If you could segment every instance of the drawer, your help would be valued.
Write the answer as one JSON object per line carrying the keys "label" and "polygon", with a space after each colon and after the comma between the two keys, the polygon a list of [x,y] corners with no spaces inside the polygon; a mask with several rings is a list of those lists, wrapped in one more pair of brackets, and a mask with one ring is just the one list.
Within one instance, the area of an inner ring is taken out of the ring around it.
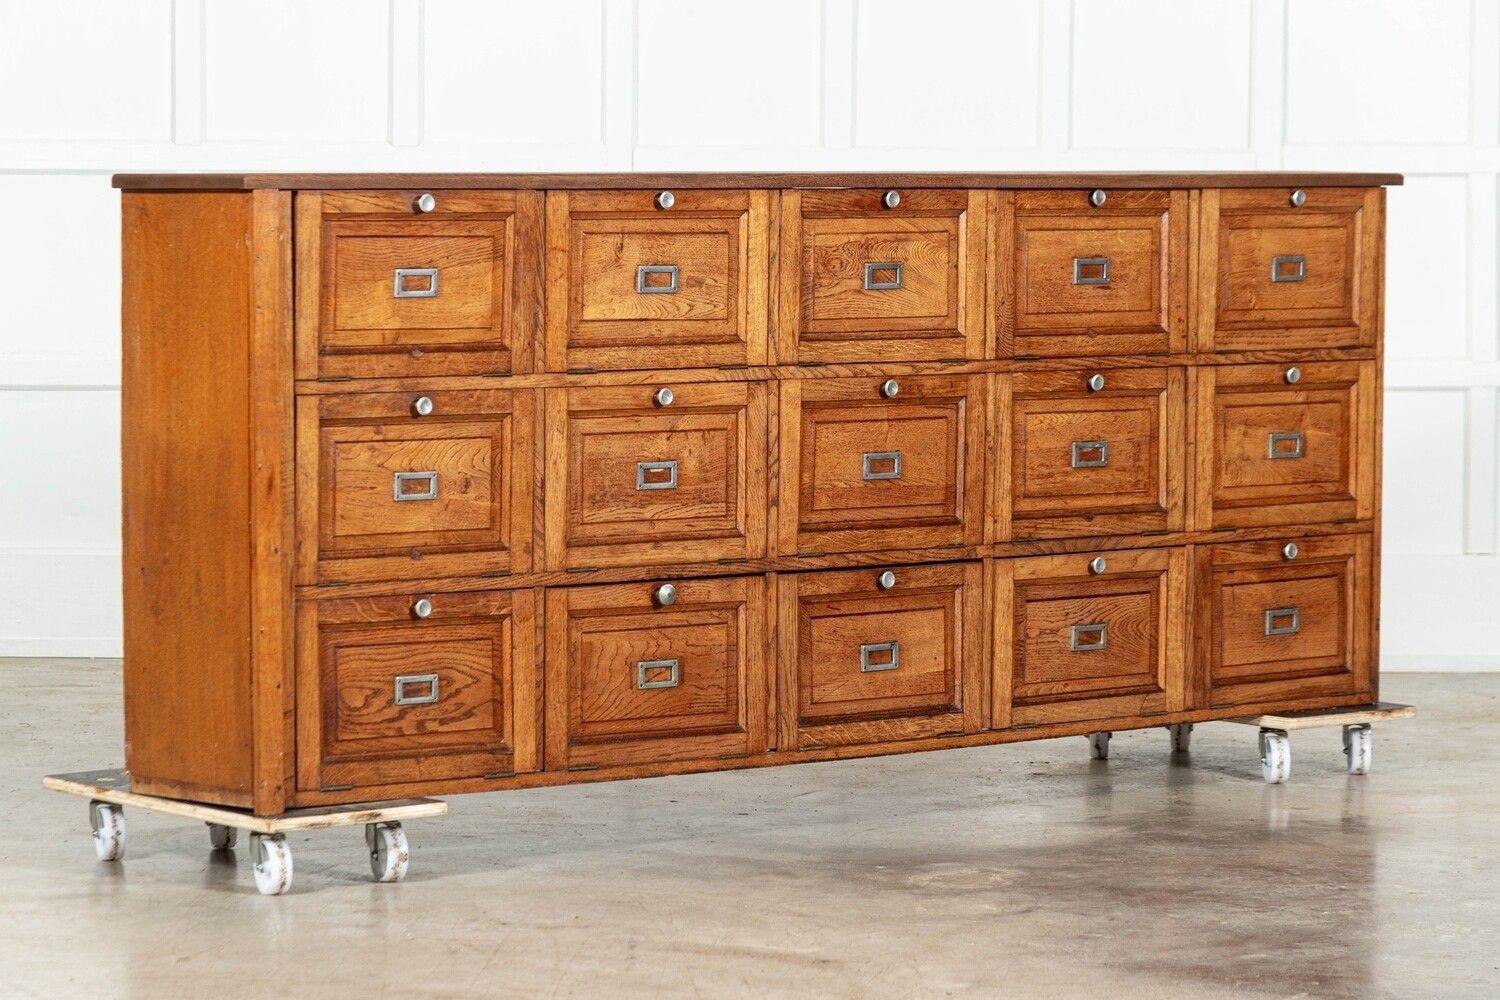
{"label": "drawer", "polygon": [[1310,539],[1296,538],[1265,542],[1200,546],[1195,551],[1196,586],[1194,676],[1199,707],[1216,707],[1346,695],[1373,698],[1371,664],[1373,644],[1372,537],[1364,534]]}
{"label": "drawer", "polygon": [[766,469],[768,390],[765,383],[674,384],[554,389],[547,391],[546,545],[549,569],[599,567],[760,557],[766,553],[767,481]]}
{"label": "drawer", "polygon": [[986,349],[983,312],[986,193],[978,190],[859,190],[789,191],[782,193],[781,293],[778,362],[899,361],[985,358]]}
{"label": "drawer", "polygon": [[752,365],[766,362],[770,192],[685,190],[668,193],[651,191],[553,191],[547,195],[547,310],[545,358],[547,371],[649,369]]}
{"label": "drawer", "polygon": [[768,744],[770,709],[767,668],[766,587],[764,576],[548,589],[546,599],[546,761],[548,770],[743,756],[764,751]]}
{"label": "drawer", "polygon": [[781,744],[784,748],[859,744],[978,732],[983,728],[981,682],[983,630],[983,564],[971,563],[783,574],[776,580],[781,708]]}
{"label": "drawer", "polygon": [[1187,554],[1181,547],[1018,558],[995,561],[993,728],[1150,715],[1183,710],[1186,699],[1185,669]]}
{"label": "drawer", "polygon": [[1307,188],[1302,204],[1294,205],[1291,189],[1207,190],[1202,193],[1198,319],[1198,350],[1210,351],[1372,346],[1376,343],[1380,301],[1381,234],[1383,228],[1384,192],[1379,189]]}
{"label": "drawer", "polygon": [[530,391],[486,390],[437,390],[394,393],[365,393],[299,397],[297,403],[297,500],[299,581],[305,583],[511,573],[530,569],[534,403]]}
{"label": "drawer", "polygon": [[789,554],[969,545],[982,543],[986,397],[988,383],[984,376],[904,376],[890,379],[878,377],[789,380],[780,383],[780,467],[778,517],[778,551]]}
{"label": "drawer", "polygon": [[995,537],[999,540],[1138,533],[1182,530],[1185,516],[1185,369],[1178,368],[1060,372],[1036,372],[997,377],[995,471]]}
{"label": "drawer", "polygon": [[542,194],[533,192],[435,191],[432,212],[416,213],[413,199],[424,192],[299,192],[295,205],[297,237],[296,370],[297,378],[419,376],[507,373],[530,370],[541,294]]}
{"label": "drawer", "polygon": [[1107,191],[1102,204],[1094,206],[1089,191],[1032,191],[1000,194],[996,213],[997,347],[999,357],[1167,353],[1188,349],[1188,193],[1184,191]]}
{"label": "drawer", "polygon": [[535,609],[531,590],[402,595],[302,602],[297,608],[296,713],[298,788],[304,791],[333,790],[330,786],[396,785],[437,780],[482,777],[537,769],[539,763]]}
{"label": "drawer", "polygon": [[1193,370],[1196,433],[1195,514],[1197,529],[1294,524],[1373,517],[1377,399],[1375,362],[1329,362],[1294,365],[1205,366]]}

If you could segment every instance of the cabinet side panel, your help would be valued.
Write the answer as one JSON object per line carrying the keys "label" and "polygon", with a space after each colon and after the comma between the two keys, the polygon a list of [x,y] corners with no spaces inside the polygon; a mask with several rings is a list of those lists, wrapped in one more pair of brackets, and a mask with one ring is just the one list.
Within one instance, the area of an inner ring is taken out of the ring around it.
{"label": "cabinet side panel", "polygon": [[248,338],[251,332],[251,194],[127,193],[123,197],[122,391],[124,678],[127,765],[136,789],[240,806],[250,805],[252,782],[252,724],[249,597],[251,544]]}

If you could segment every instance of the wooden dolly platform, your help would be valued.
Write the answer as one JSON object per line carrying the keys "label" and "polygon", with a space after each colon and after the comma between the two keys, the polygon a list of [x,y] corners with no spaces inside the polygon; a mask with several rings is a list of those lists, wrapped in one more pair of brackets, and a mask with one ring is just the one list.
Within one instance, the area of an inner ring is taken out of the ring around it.
{"label": "wooden dolly platform", "polygon": [[[1274,784],[1284,783],[1291,776],[1290,731],[1318,727],[1341,726],[1348,773],[1362,776],[1370,771],[1372,756],[1372,723],[1414,717],[1417,711],[1413,706],[1392,703],[1379,702],[1371,704],[1327,709],[1314,709],[1228,719],[1223,721],[1259,727],[1262,774],[1266,782]],[[1167,725],[1173,751],[1188,751],[1193,723]],[[1093,757],[1100,760],[1107,759],[1111,732],[1099,732],[1088,735]]]}
{"label": "wooden dolly platform", "polygon": [[208,826],[210,844],[213,850],[230,850],[236,845],[238,830],[249,831],[256,886],[263,895],[284,894],[292,883],[293,865],[286,833],[364,824],[372,873],[379,882],[398,882],[405,876],[409,863],[409,847],[401,820],[442,816],[449,810],[445,801],[426,798],[294,810],[269,818],[236,809],[131,792],[127,771],[117,768],[45,776],[42,787],[88,799],[95,851],[100,861],[116,861],[124,857],[124,805],[202,821]]}

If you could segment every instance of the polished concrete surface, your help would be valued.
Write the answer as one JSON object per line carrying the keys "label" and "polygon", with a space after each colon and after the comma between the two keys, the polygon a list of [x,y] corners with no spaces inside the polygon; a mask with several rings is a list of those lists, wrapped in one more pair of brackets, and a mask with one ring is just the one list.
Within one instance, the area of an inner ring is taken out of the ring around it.
{"label": "polished concrete surface", "polygon": [[118,665],[112,661],[0,660],[5,696],[0,702],[0,997],[802,997],[1495,997],[1500,989],[1500,675],[1397,675],[1385,679],[1385,698],[1418,704],[1419,718],[1376,728],[1374,773],[1362,778],[1344,775],[1337,729],[1293,733],[1293,780],[1276,788],[1260,781],[1254,730],[1224,723],[1197,727],[1190,755],[1172,759],[1162,730],[1116,735],[1108,763],[1090,761],[1082,738],[848,762],[454,798],[449,817],[411,823],[412,872],[402,885],[371,884],[359,828],[294,836],[296,883],[287,897],[257,896],[245,857],[213,857],[202,825],[130,810],[126,859],[117,865],[94,861],[83,800],[41,791],[42,774],[117,765],[122,758]]}

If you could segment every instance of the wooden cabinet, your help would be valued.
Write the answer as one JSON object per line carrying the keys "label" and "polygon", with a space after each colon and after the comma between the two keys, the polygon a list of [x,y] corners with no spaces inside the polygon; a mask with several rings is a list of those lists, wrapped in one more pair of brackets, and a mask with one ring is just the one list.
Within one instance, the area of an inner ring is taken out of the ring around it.
{"label": "wooden cabinet", "polygon": [[1179,368],[1020,373],[997,377],[993,512],[996,539],[1110,535],[1179,530],[1184,526],[1185,371]]}
{"label": "wooden cabinet", "polygon": [[557,569],[746,559],[766,553],[767,386],[763,383],[674,383],[546,389],[546,539],[548,566]]}
{"label": "wooden cabinet", "polygon": [[697,189],[670,192],[624,191],[565,191],[549,193],[547,207],[547,311],[545,361],[549,372],[728,366],[765,363],[766,355],[770,193],[766,191],[706,191]]}
{"label": "wooden cabinet", "polygon": [[1377,696],[1384,191],[1391,175],[666,175],[261,175],[120,179],[124,194],[123,476],[126,759],[134,789],[277,815],[293,808],[984,744],[1352,704]]}
{"label": "wooden cabinet", "polygon": [[[548,590],[545,629],[547,767],[573,769],[702,758],[722,760],[763,752],[768,744],[770,716],[767,677],[766,586],[763,576]],[[669,602],[660,588],[671,587]]]}
{"label": "wooden cabinet", "polygon": [[862,378],[787,380],[780,384],[780,458],[779,544],[782,554],[913,548],[975,544],[983,538],[982,507],[987,385],[983,378],[972,376],[875,377]]}
{"label": "wooden cabinet", "polygon": [[783,363],[847,361],[909,361],[976,358],[985,356],[985,324],[983,320],[985,196],[976,190],[791,190],[782,195],[781,296],[777,359]]}
{"label": "wooden cabinet", "polygon": [[1186,699],[1185,653],[1187,597],[1187,552],[1180,548],[1158,548],[997,560],[994,564],[993,727],[1114,718],[1149,718],[1183,710]]}
{"label": "wooden cabinet", "polygon": [[782,575],[776,593],[783,747],[787,748],[871,743],[978,732],[983,724],[981,661],[984,641],[981,566],[980,562]]}

